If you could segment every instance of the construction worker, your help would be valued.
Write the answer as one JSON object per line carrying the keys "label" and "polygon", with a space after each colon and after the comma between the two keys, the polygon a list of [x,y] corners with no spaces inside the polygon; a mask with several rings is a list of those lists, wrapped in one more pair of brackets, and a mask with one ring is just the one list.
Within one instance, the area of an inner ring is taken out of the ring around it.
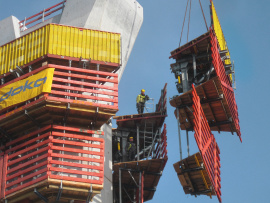
{"label": "construction worker", "polygon": [[136,105],[138,113],[138,114],[142,114],[144,111],[145,103],[148,99],[149,101],[149,96],[147,95],[145,95],[145,91],[143,88],[141,91],[141,94],[138,95],[136,99]]}
{"label": "construction worker", "polygon": [[135,143],[133,141],[133,137],[129,137],[129,141],[127,143],[125,148],[128,158],[129,161],[131,161],[135,160],[136,148]]}
{"label": "construction worker", "polygon": [[116,152],[114,161],[117,162],[121,162],[122,161],[121,146],[120,142],[120,138],[118,136],[117,141],[117,152]]}

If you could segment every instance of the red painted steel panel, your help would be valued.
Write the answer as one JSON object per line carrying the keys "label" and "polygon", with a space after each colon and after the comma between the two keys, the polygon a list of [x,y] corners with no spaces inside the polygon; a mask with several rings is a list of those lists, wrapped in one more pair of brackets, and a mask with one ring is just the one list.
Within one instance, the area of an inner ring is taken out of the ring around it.
{"label": "red painted steel panel", "polygon": [[63,180],[72,181],[85,183],[96,184],[102,185],[103,183],[103,178],[100,180],[93,180],[89,179],[77,178],[65,176],[55,175],[50,175],[50,178],[53,179]]}
{"label": "red painted steel panel", "polygon": [[[58,150],[68,152],[80,153],[92,155],[103,156],[104,153],[102,149],[101,152],[97,152],[93,151],[83,150],[75,148],[62,147],[56,146],[52,146],[51,149],[54,150]],[[53,142],[54,143],[59,143],[61,142],[56,142],[54,141],[58,141],[54,139]],[[72,142],[67,143],[63,142],[65,144],[72,144]],[[83,142],[81,146],[83,146],[84,143]],[[76,146],[75,144],[74,146]],[[86,145],[85,147],[87,147]],[[100,147],[99,148],[100,150]]]}
{"label": "red painted steel panel", "polygon": [[[37,100],[32,99],[28,100],[27,104],[25,106],[25,102],[8,107],[0,111],[0,119],[5,118],[12,115],[17,112],[21,111],[30,107],[46,99],[55,101],[60,102],[78,104],[104,108],[107,109],[118,110],[118,75],[114,73],[110,73],[101,71],[87,70],[82,68],[78,68],[63,66],[49,64],[44,66],[13,80],[6,83],[0,87],[1,88],[7,85],[26,78],[31,75],[39,72],[47,68],[55,68],[52,87],[51,93],[49,97],[38,98]],[[64,71],[75,71],[72,73],[62,72]],[[64,97],[71,97],[69,98],[62,98]],[[38,95],[40,96],[44,94]]]}
{"label": "red painted steel panel", "polygon": [[238,109],[235,98],[234,92],[232,86],[231,88],[231,83],[229,78],[226,74],[223,62],[222,61],[219,53],[218,42],[213,30],[211,28],[210,32],[212,56],[212,63],[215,69],[217,76],[220,78],[225,98],[229,106],[230,111],[232,115],[233,122],[235,123],[236,128],[236,132],[239,137],[239,138],[242,143],[239,121]]}
{"label": "red painted steel panel", "polygon": [[[54,126],[50,125],[29,134],[23,137],[32,139],[24,143],[21,137],[5,145],[12,148],[5,154],[5,160],[0,158],[0,167],[4,169],[2,172],[4,176],[1,180],[1,197],[23,189],[31,185],[49,178],[87,183],[98,184],[102,185],[104,177],[104,139],[92,137],[90,133],[95,134],[104,135],[104,132],[61,126]],[[68,131],[67,137],[64,136],[66,134],[58,131]],[[54,146],[53,144],[61,145],[59,146]],[[70,140],[61,140],[67,138]],[[69,154],[73,152],[73,156]]]}
{"label": "red painted steel panel", "polygon": [[81,157],[71,155],[67,155],[63,154],[52,153],[51,156],[54,157],[66,159],[70,159],[82,161],[95,162],[99,163],[103,163],[105,161],[98,159],[95,158]]}
{"label": "red painted steel panel", "polygon": [[[98,131],[94,130],[84,129],[80,128],[76,128],[64,126],[53,125],[53,129],[57,129],[62,130],[70,131],[83,133],[92,134],[104,135],[104,132],[99,130]],[[105,141],[101,138],[89,137],[82,136],[75,134],[67,134],[66,132],[66,136],[73,136],[70,138],[77,138],[87,140],[91,140],[103,142]]]}
{"label": "red painted steel panel", "polygon": [[90,165],[75,163],[63,161],[60,161],[52,160],[51,159],[50,164],[54,164],[68,166],[76,167],[81,168],[93,169],[102,171],[103,169],[103,167],[101,166]]}
{"label": "red painted steel panel", "polygon": [[167,82],[162,90],[162,94],[157,105],[157,107],[156,112],[165,111],[163,112],[167,113]]}
{"label": "red painted steel panel", "polygon": [[8,195],[12,193],[25,188],[34,184],[42,181],[48,178],[48,175],[43,175],[45,176],[39,177],[36,179],[24,184],[17,187],[9,190],[7,192],[6,190],[6,195]]}
{"label": "red painted steel panel", "polygon": [[155,156],[152,158],[155,159],[163,158],[167,157],[167,133],[166,124],[164,124],[162,133],[161,134],[161,142],[158,143],[154,151]]}
{"label": "red painted steel panel", "polygon": [[4,154],[3,165],[2,177],[1,182],[1,198],[4,198],[5,196],[6,181],[7,169],[8,155],[6,154]]}
{"label": "red painted steel panel", "polygon": [[0,156],[0,200],[2,197],[2,186],[3,182],[2,184],[3,174],[3,166],[4,156],[2,153]]}
{"label": "red painted steel panel", "polygon": [[220,175],[220,158],[219,156],[220,152],[217,144],[213,134],[212,134],[207,120],[204,114],[200,101],[200,99],[196,92],[194,85],[192,85],[193,90],[192,95],[193,93],[193,105],[194,113],[193,111],[194,118],[194,122],[195,126],[194,127],[195,133],[194,135],[199,149],[203,159],[204,165],[211,181],[214,190],[218,198],[219,202],[221,202],[221,190],[220,192],[221,187],[220,180],[221,182]]}

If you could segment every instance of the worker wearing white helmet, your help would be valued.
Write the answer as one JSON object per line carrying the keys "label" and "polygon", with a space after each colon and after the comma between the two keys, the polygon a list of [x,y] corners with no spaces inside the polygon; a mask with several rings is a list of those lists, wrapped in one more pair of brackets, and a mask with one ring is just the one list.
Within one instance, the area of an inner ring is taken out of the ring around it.
{"label": "worker wearing white helmet", "polygon": [[141,91],[141,94],[138,95],[136,99],[136,105],[138,113],[138,114],[142,114],[144,110],[145,104],[146,101],[150,99],[149,98],[146,94],[145,96],[145,91],[143,88]]}

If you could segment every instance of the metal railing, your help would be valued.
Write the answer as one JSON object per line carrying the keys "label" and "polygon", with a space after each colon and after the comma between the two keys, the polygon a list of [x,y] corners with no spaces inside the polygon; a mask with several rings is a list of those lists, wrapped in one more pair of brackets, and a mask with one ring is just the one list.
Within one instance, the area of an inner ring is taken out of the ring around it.
{"label": "metal railing", "polygon": [[46,17],[47,17],[60,10],[63,10],[65,5],[66,0],[64,0],[64,1],[57,4],[49,8],[45,9],[42,11],[32,16],[27,18],[25,16],[25,19],[19,22],[19,24],[21,32],[25,31],[27,29],[26,26],[31,25],[31,27],[32,27],[40,23],[39,21],[44,22]]}

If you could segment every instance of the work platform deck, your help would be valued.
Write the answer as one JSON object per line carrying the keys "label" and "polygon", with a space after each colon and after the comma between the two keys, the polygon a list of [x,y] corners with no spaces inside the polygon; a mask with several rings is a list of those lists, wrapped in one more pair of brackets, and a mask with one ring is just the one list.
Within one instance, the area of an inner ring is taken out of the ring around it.
{"label": "work platform deck", "polygon": [[174,168],[176,172],[185,193],[185,194],[198,195],[206,195],[212,197],[212,195],[215,195],[215,191],[210,189],[212,186],[209,176],[206,170],[203,166],[203,161],[201,156],[200,153],[197,153],[184,159],[174,164]]}
{"label": "work platform deck", "polygon": [[115,116],[113,118],[114,120],[115,118],[118,126],[118,128],[123,128],[121,127],[128,128],[132,128],[136,129],[137,125],[144,125],[146,121],[148,124],[152,124],[155,126],[162,126],[162,125],[164,121],[167,116],[162,112],[155,112],[153,113],[135,114],[131,115]]}
{"label": "work platform deck", "polygon": [[33,102],[6,113],[0,116],[1,137],[13,138],[14,136],[18,137],[25,131],[29,132],[49,124],[59,124],[63,123],[63,119],[67,118],[66,119],[66,124],[76,127],[85,126],[85,128],[95,129],[99,129],[105,123],[114,115],[115,115],[115,111],[105,111],[100,108],[98,114],[95,107],[90,107],[87,105],[71,104],[68,110],[68,103],[62,102],[57,102],[52,100],[48,97],[41,97],[41,98]]}
{"label": "work platform deck", "polygon": [[[216,131],[237,132],[235,124],[232,118],[232,115],[229,107],[227,99],[224,95],[223,90],[221,86],[222,84],[219,78],[216,77],[196,87],[196,91],[201,100],[202,107],[204,112],[212,131]],[[193,104],[192,99],[192,90],[191,90],[177,97],[173,98],[170,102],[171,105],[176,108],[179,108],[180,121],[181,125],[180,125],[182,130],[193,130],[194,124],[194,119],[192,105]],[[177,117],[176,109],[175,111],[175,116]]]}
{"label": "work platform deck", "polygon": [[[114,164],[113,169],[114,173],[113,174],[113,180],[115,191],[115,195],[119,196],[119,172],[121,169],[121,181],[123,190],[122,195],[122,202],[129,203],[131,202],[127,194],[128,193],[130,197],[134,197],[134,191],[137,187],[132,177],[133,176],[135,180],[139,184],[139,174],[144,172],[143,191],[143,198],[145,202],[152,199],[156,190],[159,181],[167,161],[167,157],[163,159],[142,160],[140,161],[126,162]],[[130,172],[132,175],[131,177]]]}
{"label": "work platform deck", "polygon": [[72,199],[77,203],[84,203],[88,197],[91,199],[96,195],[99,194],[103,187],[104,186],[96,185],[92,184],[92,196],[90,193],[91,184],[87,183],[77,183],[73,181],[62,181],[62,190],[60,189],[61,181],[49,178],[45,180],[34,184],[24,189],[6,196],[5,199],[10,203],[25,203],[23,202],[32,203],[45,203],[38,195],[36,195],[34,191],[36,191],[48,200],[48,203],[52,203],[56,201],[59,191],[62,191],[61,196],[58,202],[68,202]]}
{"label": "work platform deck", "polygon": [[[171,50],[171,54],[170,58],[176,59],[177,60],[183,58],[187,58],[193,55],[194,54],[207,53],[211,53],[210,44],[210,32],[208,32],[198,37],[187,43],[172,51]],[[192,62],[192,57],[191,60]]]}

